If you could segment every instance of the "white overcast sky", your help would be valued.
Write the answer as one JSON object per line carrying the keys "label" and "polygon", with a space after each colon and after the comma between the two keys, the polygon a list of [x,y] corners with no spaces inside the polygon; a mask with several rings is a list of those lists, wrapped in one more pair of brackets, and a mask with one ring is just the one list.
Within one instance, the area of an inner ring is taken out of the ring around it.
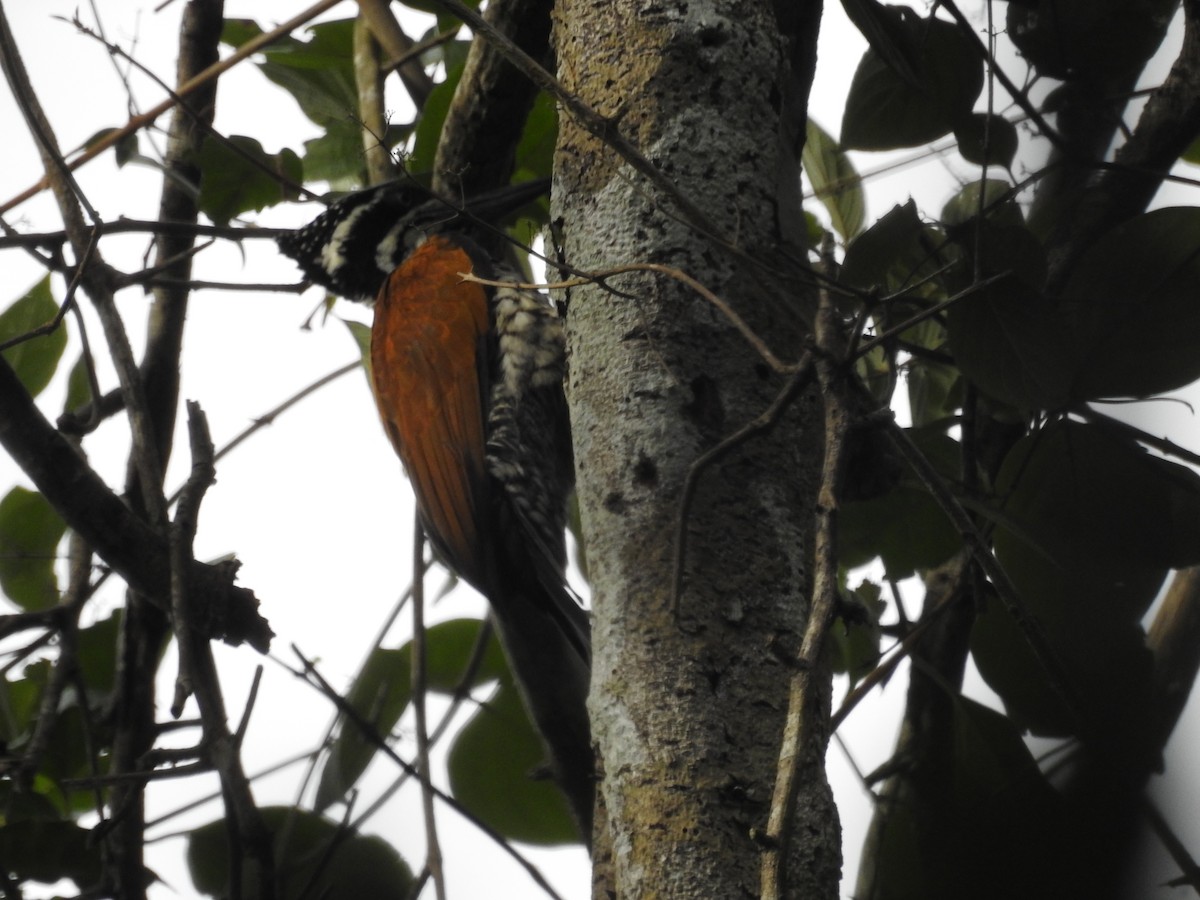
{"label": "white overcast sky", "polygon": [[[276,633],[274,654],[290,662],[289,645],[296,643],[336,685],[346,685],[408,579],[413,511],[407,484],[382,433],[362,374],[355,372],[311,397],[218,464],[218,482],[205,499],[196,549],[201,560],[235,553],[242,562],[241,582],[255,590]],[[184,355],[182,396],[203,404],[218,448],[260,415],[320,376],[357,357],[347,329],[335,321],[301,330],[320,295],[199,291],[192,298]],[[10,0],[7,11],[37,92],[64,148],[73,148],[101,128],[120,125],[129,117],[124,93],[103,48],[54,16],[93,21],[89,5],[72,0]],[[319,742],[330,716],[328,706],[279,667],[268,661],[246,746],[247,768],[256,771]],[[318,135],[317,129],[251,66],[241,65],[220,80],[216,127],[223,132],[253,135],[271,152]],[[445,810],[440,815],[451,898],[536,896],[524,873]],[[172,84],[181,0],[155,13],[155,4],[97,0],[106,34]],[[831,1],[825,19],[811,113],[836,136],[847,87],[865,44]],[[109,153],[79,171],[79,182],[103,218],[156,216],[159,188],[157,171],[136,164],[117,169]],[[978,171],[959,162],[933,159],[868,181],[868,223],[912,194],[923,210],[936,214],[957,178],[974,179]],[[905,683],[900,677],[852,714],[839,734],[863,772],[876,768],[892,751]],[[197,257],[196,277],[224,281],[296,281],[298,272],[266,242],[248,242],[243,250],[221,243]],[[39,160],[7,90],[0,90],[0,132],[5,135],[4,165],[0,167],[0,201],[38,180]],[[846,896],[850,893],[870,803],[836,744],[828,759],[846,834]],[[415,794],[407,789],[366,827],[399,846],[414,869],[420,869],[424,848]],[[565,897],[580,900],[590,894],[584,853],[573,849],[530,853]],[[117,417],[87,441],[91,461],[111,485],[122,485],[127,437],[125,421]],[[219,660],[231,716],[239,717],[253,667],[261,661],[251,650],[219,647]],[[194,896],[181,865],[182,841],[170,838],[152,846],[151,864],[170,885],[153,889],[155,898]],[[295,15],[304,4],[279,0],[227,0],[226,16],[255,19],[266,28]],[[4,307],[43,275],[29,259],[12,250],[1,256]],[[216,776],[151,789],[152,818],[216,787]],[[1194,419],[1177,410],[1168,424],[1161,404],[1139,417],[1139,424],[1199,447]],[[21,231],[59,228],[53,205],[44,194],[8,215]],[[106,238],[100,249],[120,269],[141,267],[145,238]],[[255,784],[259,803],[294,802],[300,767]],[[142,346],[147,300],[134,290],[118,295],[135,348]],[[482,601],[461,590],[429,613],[433,620],[482,611]],[[265,226],[298,226],[316,214],[316,205],[272,209],[260,219]],[[1200,843],[1200,823],[1194,810],[1181,804],[1165,811],[1194,847]],[[174,833],[216,817],[220,807],[212,805],[157,829],[158,836]],[[381,763],[363,781],[364,808],[397,773]],[[137,73],[131,76],[142,109],[159,102],[161,91]],[[168,483],[176,487],[186,475],[186,440],[177,440]],[[64,386],[60,377],[39,401],[51,419],[60,412]],[[0,493],[27,480],[6,457],[0,459]],[[389,99],[397,122],[410,118],[405,96],[393,86]],[[1200,740],[1193,709],[1175,747]],[[856,157],[861,172],[869,172],[901,155]],[[368,313],[342,302],[336,314],[368,320]],[[322,16],[326,19],[354,15],[348,1]],[[403,618],[388,641],[396,646],[407,634]],[[111,591],[97,605],[110,610],[121,598]],[[94,318],[89,333],[95,346],[103,340]],[[79,351],[73,336],[63,372]],[[100,373],[104,388],[116,386],[112,372]],[[425,29],[419,19],[405,24],[413,35]],[[172,655],[163,669],[168,680],[175,669]],[[1196,204],[1194,192],[1173,202]],[[1164,793],[1190,795],[1194,785]]]}

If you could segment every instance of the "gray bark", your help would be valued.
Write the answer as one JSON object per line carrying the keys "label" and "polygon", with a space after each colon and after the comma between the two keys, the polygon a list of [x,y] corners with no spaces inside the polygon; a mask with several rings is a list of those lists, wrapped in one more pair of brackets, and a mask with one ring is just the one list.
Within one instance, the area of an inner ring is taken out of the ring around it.
{"label": "gray bark", "polygon": [[[752,835],[766,823],[784,719],[789,668],[780,659],[795,653],[806,616],[811,523],[821,436],[819,400],[804,393],[776,428],[737,447],[703,472],[686,524],[688,545],[676,615],[672,551],[683,483],[694,460],[763,411],[783,385],[716,309],[690,289],[660,275],[639,273],[610,280],[626,297],[594,285],[568,290],[569,387],[582,521],[594,594],[592,717],[600,770],[595,897],[757,897],[761,850]],[[696,0],[680,2],[560,0],[555,39],[564,85],[604,115],[690,198],[736,252],[690,225],[672,203],[604,144],[563,116],[556,166],[554,220],[567,264],[591,272],[632,261],[680,267],[730,302],[781,358],[795,360],[801,354],[804,330],[763,297],[766,277],[746,257],[779,259],[798,198],[795,152],[796,117],[804,112],[819,3],[781,23],[769,0]],[[789,897],[836,897],[840,861],[837,817],[822,768],[827,726],[808,745],[789,858]],[[797,281],[773,292],[802,300],[805,289]],[[828,678],[822,700],[827,725]]]}

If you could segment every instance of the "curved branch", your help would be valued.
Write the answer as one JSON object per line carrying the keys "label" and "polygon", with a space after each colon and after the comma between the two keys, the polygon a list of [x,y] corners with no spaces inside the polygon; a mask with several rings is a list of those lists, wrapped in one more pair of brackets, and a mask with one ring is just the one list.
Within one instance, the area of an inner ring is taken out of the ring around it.
{"label": "curved branch", "polygon": [[[163,611],[170,611],[170,561],[167,540],[128,508],[42,415],[8,363],[0,357],[0,442],[72,529],[79,533],[116,572]],[[251,590],[233,586],[234,573],[230,566],[210,566],[193,560],[188,563],[186,575],[189,594],[194,604],[193,621],[202,634],[234,644],[247,643],[261,652],[266,652],[273,634],[266,620],[257,613],[258,602]]]}
{"label": "curved branch", "polygon": [[1065,239],[1057,250],[1047,282],[1051,287],[1062,284],[1078,256],[1105,232],[1145,210],[1174,164],[1200,132],[1200,3],[1184,3],[1185,28],[1181,50],[1167,78],[1151,93],[1136,127],[1126,143],[1116,152],[1114,162],[1101,165],[1103,171],[1093,187],[1089,190],[1072,219]]}
{"label": "curved branch", "polygon": [[[507,183],[514,167],[515,150],[538,89],[526,75],[513,66],[491,42],[481,38],[472,42],[467,61],[449,108],[437,150],[433,174],[435,191],[448,196],[470,196]],[[498,32],[511,38],[514,44],[534,60],[544,60],[548,53],[552,2],[548,0],[506,0],[488,3],[484,18]]]}

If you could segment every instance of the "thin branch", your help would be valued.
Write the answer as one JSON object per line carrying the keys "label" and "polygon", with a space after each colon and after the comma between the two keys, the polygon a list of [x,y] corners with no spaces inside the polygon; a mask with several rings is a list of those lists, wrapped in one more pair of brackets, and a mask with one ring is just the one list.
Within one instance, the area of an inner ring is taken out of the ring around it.
{"label": "thin branch", "polygon": [[[538,93],[537,85],[507,59],[504,53],[488,39],[477,37],[471,45],[444,119],[434,158],[431,184],[436,194],[471,196],[510,182],[516,161],[516,150]],[[503,0],[488,3],[482,16],[492,30],[504,35],[531,59],[547,60],[549,53],[553,0]]]}
{"label": "thin branch", "polygon": [[602,284],[608,279],[621,274],[640,271],[654,272],[668,276],[690,287],[717,309],[776,373],[792,375],[807,367],[807,356],[794,363],[788,363],[781,360],[772,352],[765,342],[728,303],[684,271],[667,265],[651,263],[629,263],[564,281],[548,283],[524,283],[483,279],[471,273],[458,273],[462,281],[502,287],[511,287],[521,290],[548,290],[565,289],[593,283]]}
{"label": "thin branch", "polygon": [[[190,812],[204,805],[221,799],[223,793],[219,790],[189,802],[145,823],[148,830],[172,819]],[[253,782],[281,771],[298,763],[320,751],[319,747],[314,749],[301,752],[269,766],[249,776],[249,780]],[[147,844],[156,842],[172,835],[161,835],[146,839]]]}
{"label": "thin branch", "polygon": [[384,105],[383,72],[380,61],[381,45],[373,34],[366,18],[361,10],[353,25],[352,56],[358,106],[357,112],[363,149],[363,162],[366,168],[368,185],[375,185],[392,179],[395,175],[394,162],[384,138],[387,127],[387,113]]}
{"label": "thin branch", "polygon": [[[212,225],[189,222],[129,219],[122,218],[115,221],[98,223],[95,227],[100,236],[129,233],[171,234],[220,238],[236,241],[261,239],[272,241],[285,234],[291,233],[292,229]],[[67,231],[54,231],[24,234],[8,233],[0,239],[0,249],[59,246],[69,241]]]}
{"label": "thin branch", "polygon": [[1126,422],[1121,421],[1096,410],[1085,404],[1072,411],[1086,421],[1155,449],[1165,454],[1194,465],[1200,465],[1200,453],[1187,449],[1166,438],[1154,435]]}
{"label": "thin branch", "polygon": [[415,718],[417,749],[417,766],[420,782],[426,838],[426,866],[433,881],[437,900],[445,900],[445,881],[433,802],[430,757],[430,740],[426,716],[427,668],[426,660],[427,650],[424,614],[425,537],[420,515],[416,512],[414,521],[412,603],[413,629],[411,664],[412,703]]}
{"label": "thin branch", "polygon": [[1149,797],[1143,797],[1142,810],[1150,824],[1152,829],[1181,871],[1181,876],[1166,883],[1170,886],[1175,887],[1186,885],[1190,886],[1195,894],[1200,895],[1200,867],[1184,843],[1170,826],[1158,808]]}
{"label": "thin branch", "polygon": [[[351,722],[364,738],[379,748],[389,759],[412,777],[419,777],[416,768],[397,754],[372,723],[367,720],[332,687],[317,670],[314,663],[305,657],[296,646],[292,645],[291,650],[303,666],[300,671],[287,668],[295,676],[311,684],[324,696]],[[522,867],[535,883],[553,900],[563,900],[537,868],[520,854],[504,837],[478,818],[454,798],[434,786],[430,786],[433,795],[472,824],[493,841]]]}
{"label": "thin branch", "polygon": [[53,130],[35,93],[15,43],[6,17],[0,7],[0,60],[18,106],[34,138],[46,172],[45,179],[52,188],[81,273],[82,283],[101,319],[113,363],[119,377],[129,416],[133,447],[133,462],[151,525],[157,528],[166,522],[166,508],[161,489],[162,462],[153,437],[154,433],[145,399],[145,392],[122,321],[113,300],[111,274],[95,250],[96,233],[85,224],[81,206],[85,208],[92,223],[97,223],[99,218],[74,179],[58,147]]}
{"label": "thin branch", "polygon": [[943,312],[952,306],[991,285],[1009,276],[1011,272],[1005,271],[988,277],[977,282],[902,322],[858,347],[855,354],[856,358],[865,356],[877,347],[885,345],[916,325]]}
{"label": "thin branch", "polygon": [[[110,55],[125,59],[163,90],[174,103],[176,112],[168,139],[168,150],[162,168],[172,171],[164,183],[164,196],[177,192],[194,206],[194,194],[182,185],[196,185],[196,178],[187,176],[199,174],[197,169],[189,174],[185,167],[193,165],[190,159],[184,167],[179,161],[193,155],[198,150],[200,134],[220,142],[228,151],[265,175],[298,195],[305,192],[302,185],[292,181],[213,127],[216,81],[196,89],[196,97],[185,99],[155,73],[118,45],[112,44],[75,18],[69,22],[81,33],[103,44]],[[160,218],[173,222],[172,210],[162,206]],[[212,52],[212,63],[218,60],[214,40],[210,36],[204,43],[210,43]],[[201,70],[207,67],[206,60],[200,60]],[[193,65],[190,70],[198,75],[197,66]],[[187,119],[187,125],[179,115],[181,111]],[[191,221],[191,216],[185,216],[183,221]],[[193,50],[197,47],[194,41],[191,45]],[[199,109],[194,108],[194,103],[199,103]]]}
{"label": "thin branch", "polygon": [[53,333],[59,328],[63,319],[70,310],[76,308],[75,298],[83,273],[85,272],[98,243],[98,234],[93,230],[90,235],[83,258],[73,274],[64,297],[55,315],[50,321],[27,332],[0,343],[0,352],[32,339]]}
{"label": "thin branch", "polygon": [[[449,729],[457,713],[464,701],[470,698],[470,687],[483,661],[487,646],[492,634],[492,623],[490,618],[484,618],[476,641],[450,703],[437,725],[430,734],[429,743],[431,747],[435,746]],[[407,781],[409,777],[408,772],[402,772],[354,821],[351,826],[358,829],[381,809],[385,804]]]}
{"label": "thin branch", "polygon": [[1089,730],[1080,712],[1082,708],[1065,668],[1036,619],[1028,611],[1011,581],[970,517],[933,466],[904,430],[892,420],[885,423],[885,433],[962,538],[978,564],[995,588],[1006,610],[1020,630],[1031,650],[1046,674],[1049,685],[1076,725],[1076,733],[1085,734]]}
{"label": "thin branch", "polygon": [[423,40],[413,43],[408,49],[398,56],[387,58],[382,65],[389,70],[399,69],[411,60],[415,60],[430,50],[453,41],[461,30],[460,26],[456,25],[443,31],[432,34]]}
{"label": "thin branch", "polygon": [[969,22],[953,0],[940,0],[940,5],[947,9],[955,20],[961,34],[969,40],[973,48],[1013,100],[1037,127],[1042,135],[1061,151],[1067,152],[1066,143],[1054,128],[1050,126],[1039,110],[1031,103],[1024,91],[1019,88],[999,65],[988,47],[979,36],[975,27]]}
{"label": "thin branch", "polygon": [[405,33],[390,6],[385,0],[358,0],[360,15],[366,22],[374,38],[389,57],[386,66],[396,71],[418,110],[423,109],[434,84],[417,59],[427,48],[447,39],[439,35],[418,45]]}
{"label": "thin branch", "polygon": [[[163,610],[169,610],[170,570],[167,540],[133,512],[84,461],[66,439],[44,418],[7,362],[0,357],[0,446],[4,447],[70,527],[77,531],[116,572]],[[204,634],[237,644],[244,641],[264,653],[268,649],[272,632],[257,610],[258,602],[250,590],[233,586],[234,569],[227,566],[209,566],[192,560],[188,566],[189,589],[206,598],[204,613],[195,615],[193,625]]]}
{"label": "thin branch", "polygon": [[831,717],[831,729],[836,731],[854,709],[879,685],[889,680],[901,662],[910,656],[919,640],[937,619],[943,609],[948,609],[950,605],[945,603],[921,617],[919,622],[906,633],[902,640],[889,651],[890,655],[886,661],[879,662],[847,695],[838,709]]}
{"label": "thin branch", "polygon": [[[213,80],[235,65],[329,9],[338,4],[342,0],[320,0],[311,7],[272,30],[264,33],[249,41],[228,57],[210,66],[174,89],[177,97],[184,97]],[[129,120],[125,126],[110,132],[89,146],[78,156],[69,161],[68,168],[73,171],[96,157],[128,136],[150,125],[161,115],[176,104],[175,98],[168,98],[146,112]],[[41,192],[51,184],[44,178],[39,182],[0,205],[0,215]]]}
{"label": "thin branch", "polygon": [[32,733],[24,749],[21,764],[13,780],[25,790],[29,788],[52,741],[54,729],[59,720],[59,706],[65,687],[74,681],[78,670],[78,619],[81,606],[61,607],[66,616],[58,616],[58,655],[41,695]]}
{"label": "thin branch", "polygon": [[804,765],[813,763],[814,751],[818,760],[823,759],[821,712],[824,704],[818,692],[825,679],[820,666],[821,652],[838,596],[837,518],[840,486],[847,435],[854,419],[841,357],[844,352],[835,305],[828,291],[821,289],[816,320],[814,364],[824,405],[825,446],[815,513],[812,597],[806,625],[789,686],[789,701],[762,857],[761,896],[764,900],[779,900],[787,895],[787,872],[792,824]]}
{"label": "thin branch", "polygon": [[[186,573],[192,550],[200,503],[207,489],[215,482],[214,452],[205,417],[198,403],[188,401],[188,421],[192,455],[192,472],[180,498],[170,532],[173,625],[179,650],[181,679],[195,696],[203,724],[203,743],[205,755],[219,774],[227,808],[231,842],[229,886],[232,900],[241,900],[241,862],[244,854],[257,864],[257,897],[274,900],[274,861],[271,837],[255,803],[240,757],[240,740],[229,732],[225,706],[210,643],[191,624],[193,609],[203,606],[206,598],[189,594]],[[177,716],[183,705],[178,698],[172,712]]]}
{"label": "thin branch", "polygon": [[130,283],[137,283],[149,287],[167,287],[188,290],[221,290],[239,292],[264,292],[271,293],[302,294],[312,286],[310,282],[288,283],[263,282],[259,283],[239,283],[186,279],[157,276],[143,279],[140,275],[132,279]]}

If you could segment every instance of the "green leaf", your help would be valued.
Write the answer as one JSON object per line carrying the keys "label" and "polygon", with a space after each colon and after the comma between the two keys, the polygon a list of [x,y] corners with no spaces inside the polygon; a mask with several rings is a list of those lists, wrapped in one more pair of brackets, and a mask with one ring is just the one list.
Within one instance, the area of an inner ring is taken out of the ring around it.
{"label": "green leaf", "polygon": [[[362,835],[314,813],[291,807],[268,807],[260,810],[266,826],[273,834],[274,861],[278,887],[275,897],[284,900],[318,897],[328,900],[405,900],[413,884],[413,873],[396,851],[379,837]],[[194,886],[199,892],[218,897],[229,896],[229,834],[225,820],[221,819],[195,829],[188,837],[187,861]],[[256,900],[260,897],[255,868],[247,863],[243,868],[242,898]]]}
{"label": "green leaf", "polygon": [[994,539],[995,552],[1029,615],[1038,622],[1047,642],[1065,669],[1076,709],[1066,708],[1048,682],[1048,674],[1029,648],[1027,639],[1005,610],[992,603],[973,631],[972,644],[979,670],[1020,723],[1041,734],[1077,734],[1081,719],[1100,733],[1116,733],[1107,722],[1121,723],[1118,730],[1136,733],[1150,707],[1152,662],[1139,624],[1171,567],[1191,565],[1200,553],[1200,475],[1150,455],[1131,441],[1100,426],[1062,420],[1016,443],[1003,464],[995,486],[1003,507]]}
{"label": "green leaf", "polygon": [[1075,366],[1065,326],[1054,307],[1017,276],[1009,276],[983,286],[953,305],[947,312],[948,343],[961,372],[989,396],[1023,410],[1057,409],[1066,401]]}
{"label": "green leaf", "polygon": [[1200,209],[1189,207],[1163,208],[1131,219],[1101,237],[1078,261],[1063,292],[1062,307],[1074,325],[1082,364],[1072,391],[1077,398],[1141,397],[1182,387],[1200,378],[1200,344],[1194,339],[1200,327],[1200,217]]}
{"label": "green leaf", "polygon": [[59,594],[54,568],[57,548],[65,532],[65,524],[41,493],[16,486],[0,502],[0,588],[10,600],[24,610],[46,609],[58,602]]}
{"label": "green leaf", "polygon": [[[454,796],[476,816],[509,839],[541,845],[578,842],[578,833],[560,792],[545,774],[545,752],[541,741],[529,721],[517,690],[511,686],[504,686],[477,711],[456,738],[448,759],[449,777]],[[534,780],[540,770],[544,774]]]}
{"label": "green leaf", "polygon": [[[346,695],[348,704],[385,739],[392,730],[411,700],[411,647],[407,645],[399,650],[376,648],[369,656]],[[338,733],[321,773],[314,805],[318,812],[341,800],[366,769],[379,749],[378,744],[363,734],[360,727],[339,715]]]}
{"label": "green leaf", "polygon": [[60,821],[63,817],[57,806],[44,794],[39,792],[38,788],[44,786],[44,780],[40,785],[36,778],[32,790],[17,788],[10,779],[0,783],[0,825],[9,825],[21,822],[40,821]]}
{"label": "green leaf", "polygon": [[335,190],[355,190],[366,182],[362,133],[356,122],[348,118],[344,120],[331,122],[325,127],[321,136],[304,142],[304,154],[302,165],[305,178],[310,181],[328,181]]}
{"label": "green leaf", "polygon": [[851,592],[846,602],[859,610],[861,617],[849,622],[836,622],[830,627],[831,647],[831,663],[834,673],[848,673],[852,686],[872,670],[878,664],[881,635],[879,621],[888,604],[880,598],[881,591],[878,585],[865,580]]}
{"label": "green leaf", "polygon": [[958,368],[928,359],[914,358],[908,363],[906,381],[913,426],[919,428],[946,420],[962,405],[962,377]]}
{"label": "green leaf", "polygon": [[494,632],[490,637],[473,672],[467,673],[473,662],[484,621],[472,618],[462,618],[443,622],[427,630],[427,657],[426,678],[430,690],[452,695],[464,689],[480,686],[492,681],[511,682],[511,676],[502,650]]}
{"label": "green leaf", "polygon": [[1003,791],[1012,791],[1020,781],[1034,785],[1037,792],[1051,793],[1018,729],[1003,715],[968,698],[959,696],[954,698],[954,777],[956,802],[966,806],[978,804],[981,809]]}
{"label": "green leaf", "polygon": [[199,207],[214,223],[223,224],[241,213],[260,210],[294,196],[291,185],[303,182],[302,165],[298,156],[287,147],[278,154],[267,154],[256,139],[232,134],[226,139],[206,138],[200,149],[198,161],[201,172]]}
{"label": "green leaf", "polygon": [[[912,200],[896,206],[853,240],[847,249],[841,272],[841,280],[865,291],[893,293],[914,285],[944,266],[953,257],[945,252],[946,239],[942,233],[921,221]],[[910,297],[920,298],[940,294],[940,285],[935,281],[926,284]]]}
{"label": "green leaf", "polygon": [[[36,396],[46,387],[54,373],[66,345],[67,338],[65,324],[61,324],[51,333],[27,340],[3,351],[3,357],[14,370],[32,397]],[[0,343],[24,335],[53,320],[58,312],[58,305],[51,296],[49,275],[32,287],[0,315]]]}
{"label": "green leaf", "polygon": [[86,358],[81,354],[69,373],[68,380],[67,393],[63,408],[64,413],[69,413],[79,410],[93,399],[86,366]]}
{"label": "green leaf", "polygon": [[1196,165],[1200,165],[1200,136],[1191,143],[1181,156],[1182,161]]}
{"label": "green leaf", "polygon": [[907,32],[908,44],[918,50],[916,71],[919,87],[910,84],[873,48],[866,50],[852,81],[843,120],[841,144],[845,149],[882,150],[925,145],[948,133],[969,114],[983,84],[983,64],[969,39],[953,24],[933,18],[925,19],[914,16],[908,9],[899,8],[896,13],[900,26]]}
{"label": "green leaf", "polygon": [[431,91],[421,112],[416,127],[413,149],[407,161],[407,168],[413,172],[429,172],[433,170],[436,151],[442,130],[455,90],[462,75],[463,67],[448,69],[446,79]]}
{"label": "green leaf", "polygon": [[842,0],[842,5],[847,16],[883,61],[895,71],[900,78],[913,87],[919,89],[920,50],[914,45],[910,31],[904,27],[903,20],[907,10],[882,4],[876,0]]}
{"label": "green leaf", "polygon": [[[493,681],[512,681],[497,639],[492,635],[472,673],[468,671],[472,664],[483,623],[479,619],[464,618],[445,621],[426,630],[426,682],[429,690],[452,694]],[[411,701],[412,646],[410,642],[396,650],[376,648],[370,655],[346,696],[347,702],[383,736],[392,732]],[[356,725],[340,716],[337,734],[320,776],[314,805],[319,812],[341,800],[357,782],[379,750],[378,745],[364,737]]]}
{"label": "green leaf", "polygon": [[960,154],[968,161],[981,166],[994,165],[1011,168],[1018,148],[1018,134],[1014,125],[1001,116],[982,113],[973,113],[955,124],[954,132]]}
{"label": "green leaf", "polygon": [[948,228],[965,224],[978,216],[981,208],[989,221],[1001,226],[1024,227],[1024,221],[1019,209],[1013,199],[1013,189],[1006,181],[998,179],[985,179],[967,184],[942,208],[941,221]]}
{"label": "green leaf", "polygon": [[518,181],[552,175],[553,158],[558,132],[557,104],[548,94],[541,92],[536,97],[515,152],[515,167]]}
{"label": "green leaf", "polygon": [[93,839],[90,831],[71,822],[61,821],[33,820],[0,826],[0,865],[19,880],[31,880],[51,884],[65,878],[73,881],[81,889],[97,887],[102,873],[101,844]]}
{"label": "green leaf", "polygon": [[[81,707],[79,694],[72,688],[64,691],[51,728],[38,774],[57,787],[50,799],[62,803],[63,811],[76,816],[94,810],[96,801],[94,791],[65,787],[64,780],[83,778],[94,774],[88,749],[102,740],[106,727],[94,714],[86,715]],[[25,748],[30,735],[28,730],[14,741],[10,748],[19,752]],[[47,680],[50,666],[47,666],[36,673]],[[45,690],[44,682],[40,687]]]}
{"label": "green leaf", "polygon": [[[135,131],[122,136],[113,146],[116,163],[119,169],[134,159],[145,162],[147,158],[140,156],[138,135]],[[115,128],[104,128],[94,134],[84,142],[84,146],[90,148],[118,129]]]}
{"label": "green leaf", "polygon": [[1128,592],[1137,569],[1163,570],[1200,564],[1200,474],[1148,453],[1133,441],[1105,427],[1061,420],[1018,442],[1006,457],[997,481],[997,493],[1003,500],[1004,514],[1013,527],[997,530],[1042,559],[1054,561],[1066,572],[1088,579],[1095,601],[1106,596],[1129,610],[1133,621],[1139,620],[1153,596]]}
{"label": "green leaf", "polygon": [[1129,76],[1137,74],[1159,46],[1163,23],[1169,20],[1176,5],[1172,0],[1057,0],[1028,7],[1024,4],[1009,3],[1006,31],[1028,63],[1037,69],[1039,75],[1060,79],[1098,80],[1099,85],[1121,85]]}
{"label": "green leaf", "polygon": [[[261,51],[265,60],[258,66],[267,78],[291,94],[305,115],[322,129],[322,135],[305,143],[304,176],[310,180],[326,180],[338,188],[351,189],[362,185],[366,178],[361,129],[357,121],[358,99],[353,67],[353,19],[343,19],[318,24],[307,29],[312,39],[306,42],[287,36]],[[251,20],[226,19],[222,40],[237,47],[262,33],[260,27]],[[403,129],[390,129],[384,138],[390,148],[408,133]]]}
{"label": "green leaf", "polygon": [[12,745],[37,715],[38,701],[45,681],[36,674],[38,668],[47,669],[50,664],[46,661],[40,661],[24,668],[21,678],[5,682],[4,690],[0,695],[3,705],[2,727],[0,727],[0,738]]}
{"label": "green leaf", "polygon": [[[889,813],[881,819],[873,862],[878,883],[903,886],[880,896],[935,898],[969,896],[976,900],[1007,900],[1014,897],[1072,896],[1070,887],[1057,884],[1055,873],[1062,869],[1062,836],[1068,825],[1062,801],[1042,776],[1012,722],[997,713],[961,696],[949,696],[930,705],[934,717],[921,736],[910,739],[911,755],[927,764],[910,766],[890,779],[882,794]],[[1056,891],[1046,893],[1049,881],[1055,881]]]}
{"label": "green leaf", "polygon": [[[340,19],[311,26],[306,30],[312,39],[306,42],[290,37],[284,37],[261,51],[265,61],[258,66],[266,77],[292,95],[306,116],[317,125],[325,129],[336,123],[352,121],[357,114],[358,102],[353,66],[353,19]],[[226,19],[222,41],[237,47],[262,33],[258,25],[250,20]]]}
{"label": "green leaf", "polygon": [[356,321],[342,319],[351,334],[360,352],[364,366],[369,370],[371,355],[371,326]]}
{"label": "green leaf", "polygon": [[1059,581],[1057,601],[1045,604],[1045,595],[1021,596],[1027,615],[1033,615],[1066,680],[1064,687],[1073,700],[1074,710],[1065,705],[1045,668],[1032,651],[1027,637],[994,597],[977,618],[971,634],[971,653],[984,680],[1001,698],[1016,727],[1043,736],[1067,736],[1085,730],[1092,735],[1103,734],[1114,743],[1146,733],[1151,727],[1149,720],[1153,708],[1153,658],[1145,644],[1144,634],[1137,624],[1105,615],[1105,609],[1091,602],[1088,586],[1066,576]]}
{"label": "green leaf", "polygon": [[77,658],[81,674],[88,689],[88,700],[95,706],[102,706],[115,687],[117,655],[121,623],[121,613],[115,613],[80,630],[78,637]]}
{"label": "green leaf", "polygon": [[848,242],[862,231],[865,212],[865,201],[862,182],[851,163],[831,136],[810,118],[807,124],[807,136],[802,155],[802,164],[817,197],[829,212],[833,228]]}
{"label": "green leaf", "polygon": [[961,547],[961,537],[931,496],[921,488],[903,484],[883,496],[870,500],[846,503],[839,517],[839,545],[842,551],[842,563],[849,568],[863,564],[878,556],[882,559],[888,577],[897,580],[911,576],[914,572],[931,568],[945,561]]}

